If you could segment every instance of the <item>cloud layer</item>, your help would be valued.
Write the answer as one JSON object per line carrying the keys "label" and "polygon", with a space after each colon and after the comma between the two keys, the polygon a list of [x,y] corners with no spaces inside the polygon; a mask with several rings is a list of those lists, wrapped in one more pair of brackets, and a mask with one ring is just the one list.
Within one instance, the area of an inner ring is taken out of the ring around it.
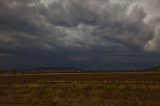
{"label": "cloud layer", "polygon": [[47,50],[55,52],[60,51],[89,52],[117,52],[122,53],[135,52],[139,51],[149,53],[149,52],[158,53],[160,52],[160,0],[0,0],[0,49],[2,50],[6,49],[16,51],[22,50],[23,51],[33,51],[40,50],[44,51]]}
{"label": "cloud layer", "polygon": [[159,22],[160,14],[158,14],[160,9],[159,4],[158,6],[159,1],[157,0],[152,1],[152,5],[150,5],[150,0],[144,2],[144,0],[135,1],[135,2],[115,0],[51,0],[24,0],[26,1],[18,0],[1,0],[0,3],[1,7],[0,16],[1,26],[0,24],[1,29],[0,33],[1,47],[17,48],[21,48],[36,49],[34,48],[43,49],[51,49],[53,50],[61,48],[62,49],[79,49],[83,50],[88,49],[93,49],[98,47],[111,48],[124,48],[130,46],[135,46],[146,50],[147,51],[159,52],[158,48],[159,48]]}

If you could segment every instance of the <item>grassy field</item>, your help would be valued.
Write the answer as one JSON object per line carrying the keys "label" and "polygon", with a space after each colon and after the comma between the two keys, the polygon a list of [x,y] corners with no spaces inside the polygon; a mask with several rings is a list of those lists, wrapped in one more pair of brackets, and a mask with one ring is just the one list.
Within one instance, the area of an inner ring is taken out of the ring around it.
{"label": "grassy field", "polygon": [[51,81],[51,82],[54,81],[99,81],[116,82],[124,82],[128,81],[139,82],[160,82],[160,73],[156,72],[125,72],[117,73],[119,72],[109,73],[105,73],[101,72],[103,73],[55,73],[31,74],[1,74],[0,77],[0,82],[16,82],[14,81],[21,82],[32,82]]}
{"label": "grassy field", "polygon": [[160,106],[160,73],[137,73],[131,72],[133,73],[63,73],[41,74],[24,74],[26,75],[19,74],[13,75],[15,74],[6,74],[0,75],[0,106]]}

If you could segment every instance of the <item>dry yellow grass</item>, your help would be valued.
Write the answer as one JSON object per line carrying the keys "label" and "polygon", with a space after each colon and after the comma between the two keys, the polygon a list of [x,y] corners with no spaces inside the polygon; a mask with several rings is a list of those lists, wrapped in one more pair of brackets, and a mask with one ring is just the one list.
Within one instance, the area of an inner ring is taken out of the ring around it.
{"label": "dry yellow grass", "polygon": [[1,84],[0,87],[0,106],[31,106],[160,106],[160,85],[158,84],[110,84],[99,82],[86,83],[82,82],[73,82],[69,83],[52,83],[54,84],[48,83],[29,83],[25,84],[23,83]]}
{"label": "dry yellow grass", "polygon": [[41,74],[24,74],[26,75],[19,74],[15,75],[11,74],[0,75],[0,106],[160,106],[160,73],[138,73],[133,73],[77,73],[63,73]]}

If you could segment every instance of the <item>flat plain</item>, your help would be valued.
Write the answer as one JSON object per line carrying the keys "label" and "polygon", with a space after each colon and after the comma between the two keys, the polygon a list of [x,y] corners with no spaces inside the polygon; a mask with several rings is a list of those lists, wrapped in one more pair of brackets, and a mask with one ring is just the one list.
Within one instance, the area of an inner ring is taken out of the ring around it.
{"label": "flat plain", "polygon": [[0,106],[160,106],[160,73],[158,72],[103,72],[97,73],[59,73],[27,74],[0,74]]}

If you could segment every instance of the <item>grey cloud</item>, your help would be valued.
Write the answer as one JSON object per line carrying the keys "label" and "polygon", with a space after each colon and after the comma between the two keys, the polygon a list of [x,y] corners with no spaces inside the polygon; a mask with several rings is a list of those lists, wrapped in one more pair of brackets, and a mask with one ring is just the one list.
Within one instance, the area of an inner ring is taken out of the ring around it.
{"label": "grey cloud", "polygon": [[[132,3],[125,2],[121,2],[117,0],[53,0],[5,0],[1,0],[0,3],[0,29],[1,27],[0,34],[1,32],[0,40],[1,48],[9,48],[28,49],[33,49],[66,50],[93,50],[99,48],[107,49],[109,50],[116,49],[120,49],[122,50],[131,48],[135,49],[139,49],[148,51],[159,52],[158,48],[159,46],[159,37],[158,24],[153,24],[154,28],[151,28],[151,22],[159,23],[158,18],[148,18],[156,16],[149,11],[154,11],[153,8],[156,4],[157,0],[153,1],[153,5],[147,7],[149,0],[145,1],[148,3],[141,3],[146,0],[136,1]],[[158,5],[156,10],[159,11]]]}
{"label": "grey cloud", "polygon": [[0,53],[0,56],[4,57],[8,56],[7,57],[12,55],[8,53]]}
{"label": "grey cloud", "polygon": [[150,52],[160,52],[159,47],[160,46],[158,42],[159,42],[159,38],[160,34],[159,32],[160,16],[160,1],[158,0],[150,1],[152,0],[140,0],[142,1],[137,1],[144,9],[147,14],[146,16],[143,20],[150,28],[153,32],[152,38],[149,40],[148,41],[144,47],[144,50]]}

